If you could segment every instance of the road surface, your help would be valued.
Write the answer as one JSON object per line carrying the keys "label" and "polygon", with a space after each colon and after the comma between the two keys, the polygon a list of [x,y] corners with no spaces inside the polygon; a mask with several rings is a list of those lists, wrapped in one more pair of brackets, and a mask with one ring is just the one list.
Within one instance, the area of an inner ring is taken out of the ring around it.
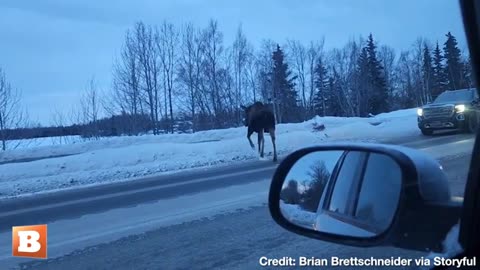
{"label": "road surface", "polygon": [[[264,161],[238,163],[238,165],[212,169],[202,169],[168,176],[148,178],[138,181],[50,194],[28,200],[22,199],[0,204],[0,238],[4,244],[0,245],[0,269],[7,269],[19,266],[24,269],[259,269],[259,257],[277,258],[301,256],[327,258],[331,256],[348,257],[388,257],[392,256],[419,257],[429,254],[391,248],[358,248],[342,246],[310,239],[285,231],[273,222],[266,207],[266,200],[271,177],[276,167],[273,163]],[[462,196],[473,144],[473,136],[461,134],[448,134],[443,136],[406,138],[392,143],[405,145],[425,151],[441,161],[449,179],[454,196]],[[48,223],[49,260],[35,260],[11,257],[11,226],[37,224]]]}

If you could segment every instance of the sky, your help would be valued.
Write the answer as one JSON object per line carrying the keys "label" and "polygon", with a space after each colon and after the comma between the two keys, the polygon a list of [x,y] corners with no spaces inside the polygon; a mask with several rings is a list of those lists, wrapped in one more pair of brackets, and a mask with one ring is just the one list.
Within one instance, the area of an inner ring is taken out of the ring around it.
{"label": "sky", "polygon": [[312,177],[308,174],[313,170],[311,170],[312,166],[318,166],[319,163],[323,161],[326,168],[330,173],[332,172],[339,159],[343,153],[343,151],[319,151],[317,152],[313,152],[304,156],[297,161],[290,170],[283,183],[284,187],[288,186],[288,182],[291,180],[296,180],[298,184],[299,190],[301,192],[303,191],[303,187],[302,183],[305,181],[310,182]]}
{"label": "sky", "polygon": [[164,19],[178,26],[189,21],[200,27],[206,26],[210,18],[216,19],[224,35],[225,44],[230,45],[240,24],[250,42],[257,48],[264,38],[283,44],[288,39],[297,39],[305,44],[325,37],[325,49],[341,48],[351,37],[366,36],[371,32],[379,43],[389,45],[398,51],[409,48],[419,36],[425,37],[434,42],[438,40],[442,44],[448,31],[456,35],[461,50],[466,50],[465,39],[458,2],[453,0],[260,0],[225,1],[219,0],[130,0],[45,0],[39,1],[1,0],[0,7],[0,65],[12,85],[23,93],[23,103],[29,110],[33,121],[46,125],[52,124],[53,112],[68,112],[77,104],[82,91],[93,76],[102,90],[108,90],[111,85],[113,61],[119,52],[126,30],[139,20],[152,24],[160,24]]}

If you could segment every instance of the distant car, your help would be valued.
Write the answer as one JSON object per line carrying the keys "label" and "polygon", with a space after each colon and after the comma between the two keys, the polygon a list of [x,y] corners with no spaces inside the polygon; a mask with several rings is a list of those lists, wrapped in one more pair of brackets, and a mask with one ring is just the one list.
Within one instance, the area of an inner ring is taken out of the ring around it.
{"label": "distant car", "polygon": [[439,95],[433,102],[422,107],[417,110],[418,120],[418,125],[423,135],[432,135],[435,130],[459,129],[471,133],[476,132],[479,122],[479,114],[480,104],[477,90],[473,89],[465,89],[450,91],[446,91]]}

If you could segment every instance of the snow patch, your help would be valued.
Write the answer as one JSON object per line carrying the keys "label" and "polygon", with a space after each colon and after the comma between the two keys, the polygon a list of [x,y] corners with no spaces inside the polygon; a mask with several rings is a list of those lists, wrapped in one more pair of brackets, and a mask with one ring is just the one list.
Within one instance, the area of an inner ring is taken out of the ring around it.
{"label": "snow patch", "polygon": [[458,241],[459,237],[460,224],[458,223],[452,227],[446,236],[446,237],[442,243],[443,247],[443,251],[442,253],[438,253],[430,252],[426,258],[427,259],[431,261],[431,263],[432,267],[425,267],[422,269],[429,269],[433,268],[435,258],[452,258],[463,252],[463,248],[462,247]]}
{"label": "snow patch", "polygon": [[280,201],[280,208],[283,214],[286,219],[290,220],[293,224],[298,225],[312,229],[314,229],[314,226],[316,217],[316,213],[307,211],[301,208],[299,205],[287,204],[282,201]]}

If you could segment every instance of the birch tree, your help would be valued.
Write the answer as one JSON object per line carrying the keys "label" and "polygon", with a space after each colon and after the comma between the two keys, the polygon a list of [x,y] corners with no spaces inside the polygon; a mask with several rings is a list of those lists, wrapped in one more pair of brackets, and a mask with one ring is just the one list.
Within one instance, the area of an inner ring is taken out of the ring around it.
{"label": "birch tree", "polygon": [[27,113],[22,109],[21,102],[21,92],[13,88],[9,81],[8,81],[5,73],[1,67],[0,70],[0,134],[1,148],[4,152],[8,147],[8,142],[11,138],[11,130],[25,126],[27,122]]}

